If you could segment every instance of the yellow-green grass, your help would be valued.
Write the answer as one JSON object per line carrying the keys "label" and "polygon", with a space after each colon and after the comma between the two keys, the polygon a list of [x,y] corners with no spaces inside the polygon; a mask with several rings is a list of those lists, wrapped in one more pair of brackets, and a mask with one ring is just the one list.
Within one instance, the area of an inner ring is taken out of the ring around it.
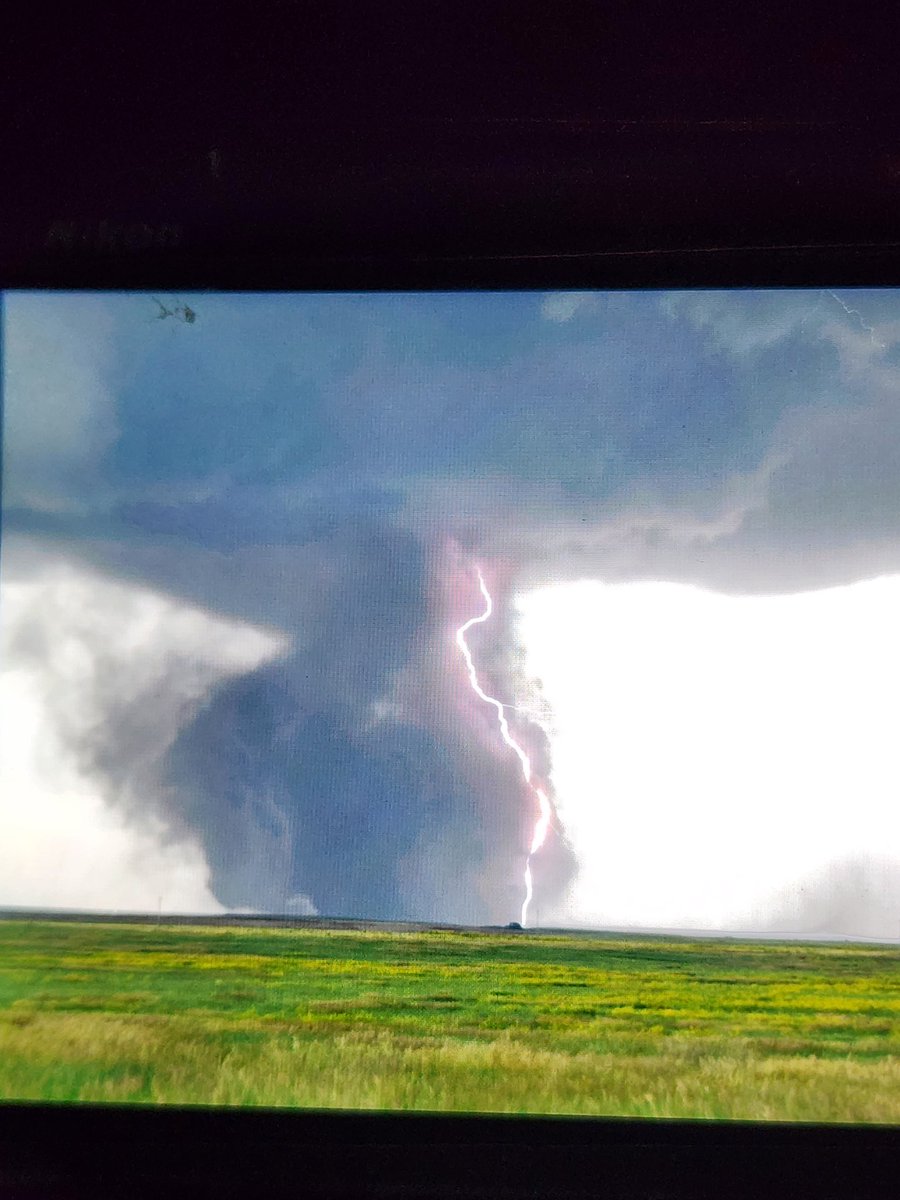
{"label": "yellow-green grass", "polygon": [[280,1106],[891,1123],[900,1122],[900,956],[892,947],[470,932],[403,932],[22,921],[0,921],[0,1099],[21,1100]]}

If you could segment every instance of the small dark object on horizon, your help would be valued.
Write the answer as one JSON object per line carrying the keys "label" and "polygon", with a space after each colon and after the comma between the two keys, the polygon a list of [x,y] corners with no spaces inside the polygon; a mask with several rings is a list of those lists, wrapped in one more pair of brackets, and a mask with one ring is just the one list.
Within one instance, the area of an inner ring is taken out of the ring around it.
{"label": "small dark object on horizon", "polygon": [[523,926],[518,922],[512,921],[505,927],[509,930],[522,930]]}

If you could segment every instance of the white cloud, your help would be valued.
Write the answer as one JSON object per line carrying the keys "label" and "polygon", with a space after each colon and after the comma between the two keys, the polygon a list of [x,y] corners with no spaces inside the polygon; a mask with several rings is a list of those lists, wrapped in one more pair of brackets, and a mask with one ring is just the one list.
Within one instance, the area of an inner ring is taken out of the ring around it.
{"label": "white cloud", "polygon": [[107,304],[100,297],[14,293],[5,294],[3,304],[3,387],[6,400],[3,431],[3,495],[6,506],[23,505],[46,511],[69,508],[80,477],[92,478],[96,464],[118,435],[112,377],[115,367],[112,318]]}
{"label": "white cloud", "polygon": [[803,329],[817,332],[829,317],[829,293],[819,290],[760,290],[734,291],[672,291],[661,295],[661,308],[670,315],[682,317],[709,334],[714,343],[736,356],[745,356],[770,346]]}
{"label": "white cloud", "polygon": [[279,652],[283,640],[267,631],[223,620],[144,589],[114,582],[64,563],[51,564],[22,578],[6,565],[0,599],[3,668],[0,674],[0,904],[129,910],[214,911],[220,908],[208,889],[208,871],[200,846],[186,831],[169,827],[158,772],[160,761],[180,729],[220,681],[252,669]]}
{"label": "white cloud", "polygon": [[[677,584],[606,585],[593,582],[546,587],[520,598],[521,630],[530,675],[539,677],[553,712],[553,778],[562,819],[580,860],[580,873],[564,917],[588,924],[733,928],[749,920],[792,919],[784,895],[846,857],[865,863],[874,856],[900,861],[893,683],[900,668],[895,626],[900,600],[900,577],[887,577],[847,587],[783,596],[726,596]],[[886,907],[876,895],[871,904],[853,909],[852,920],[866,928],[835,930],[896,938],[896,919],[879,916]],[[830,920],[839,921],[842,913],[831,903]]]}
{"label": "white cloud", "polygon": [[572,319],[578,312],[591,305],[595,300],[595,296],[588,292],[553,292],[547,294],[542,301],[541,312],[544,319],[556,323],[565,323]]}

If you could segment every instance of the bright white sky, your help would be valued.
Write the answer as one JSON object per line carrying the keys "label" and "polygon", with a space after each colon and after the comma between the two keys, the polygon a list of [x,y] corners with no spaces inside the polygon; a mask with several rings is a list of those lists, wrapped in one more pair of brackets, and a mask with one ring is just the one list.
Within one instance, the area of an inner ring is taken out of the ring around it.
{"label": "bright white sky", "polygon": [[[108,783],[73,751],[73,741],[90,744],[93,732],[103,728],[111,703],[145,713],[144,751],[149,761],[161,755],[213,686],[230,675],[252,669],[278,650],[279,641],[267,632],[217,618],[142,589],[61,567],[30,582],[4,581],[0,627],[0,734],[0,905],[190,912],[222,911],[208,889],[208,870],[201,848],[190,841],[164,838],[165,828],[159,820],[129,821],[111,802]],[[53,654],[14,654],[18,643],[53,646]],[[117,681],[111,698],[103,693],[112,681]]]}
{"label": "bright white sky", "polygon": [[900,855],[896,681],[900,673],[900,576],[824,590],[781,596],[728,596],[674,583],[605,584],[590,582],[549,586],[519,598],[528,674],[539,679],[553,712],[553,780],[560,812],[582,868],[564,913],[574,923],[728,928],[751,922],[773,896],[848,854]]}

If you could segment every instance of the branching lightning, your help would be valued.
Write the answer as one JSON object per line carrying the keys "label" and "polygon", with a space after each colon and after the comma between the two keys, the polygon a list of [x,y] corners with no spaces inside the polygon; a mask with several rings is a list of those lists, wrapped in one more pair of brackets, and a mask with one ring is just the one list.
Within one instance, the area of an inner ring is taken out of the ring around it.
{"label": "branching lightning", "polygon": [[529,852],[524,869],[525,896],[521,913],[521,925],[526,926],[529,906],[533,896],[533,882],[531,868],[531,860],[544,844],[552,817],[552,809],[546,793],[532,782],[532,767],[527,753],[511,734],[505,711],[508,706],[486,693],[480,685],[471,652],[465,636],[473,626],[487,622],[493,613],[493,602],[480,568],[476,568],[479,586],[485,605],[484,611],[468,620],[457,630],[456,641],[465,661],[471,687],[477,696],[495,709],[502,740],[516,755],[520,763],[524,780],[537,799],[538,811]]}

